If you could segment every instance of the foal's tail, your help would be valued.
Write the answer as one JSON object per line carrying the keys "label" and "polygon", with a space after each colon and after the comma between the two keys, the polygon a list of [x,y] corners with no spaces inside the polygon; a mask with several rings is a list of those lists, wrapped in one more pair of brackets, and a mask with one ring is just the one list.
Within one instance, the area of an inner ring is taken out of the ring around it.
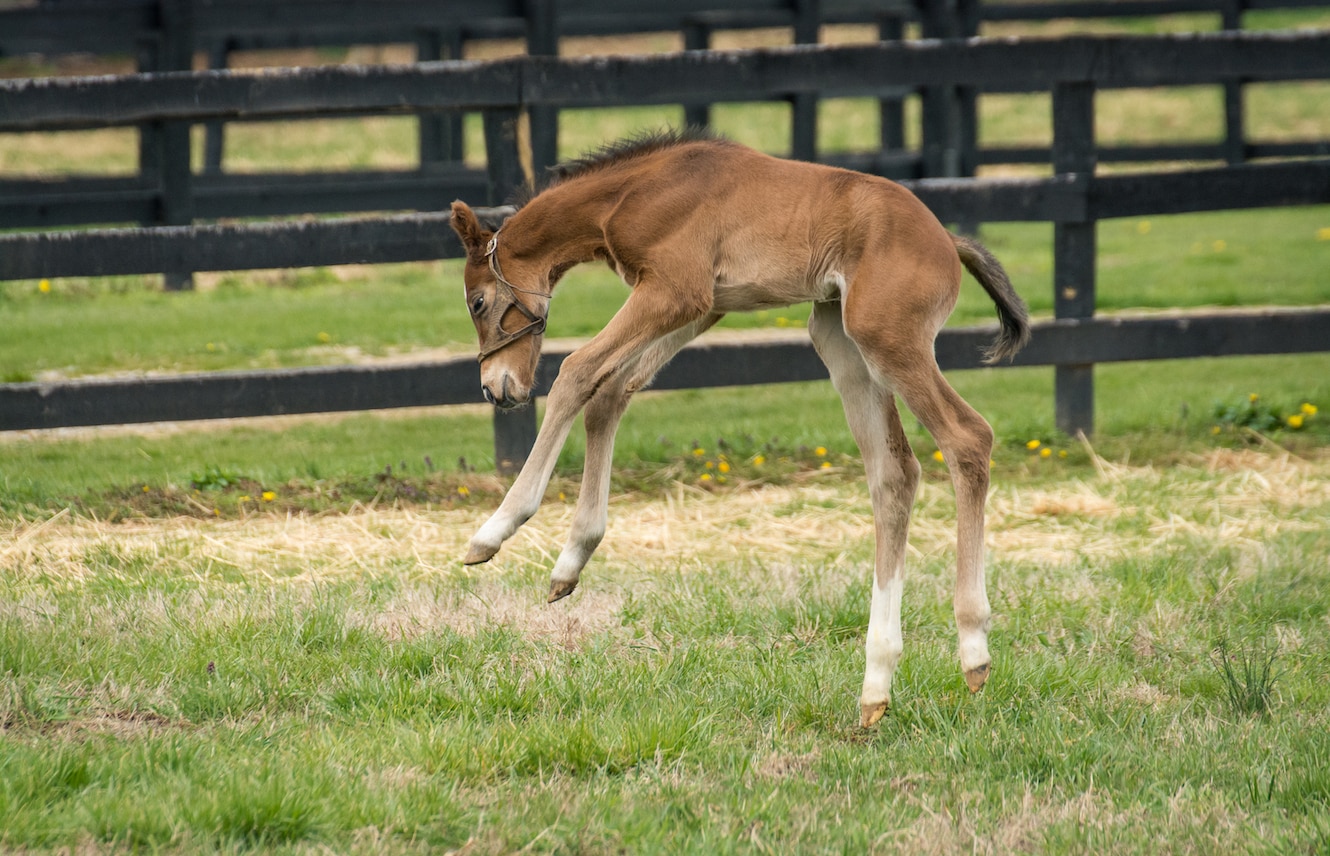
{"label": "foal's tail", "polygon": [[952,238],[961,261],[982,286],[996,305],[1001,329],[993,344],[984,351],[984,363],[992,365],[1003,359],[1011,359],[1030,339],[1030,329],[1027,307],[1013,287],[1004,269],[995,257],[978,241],[953,234]]}

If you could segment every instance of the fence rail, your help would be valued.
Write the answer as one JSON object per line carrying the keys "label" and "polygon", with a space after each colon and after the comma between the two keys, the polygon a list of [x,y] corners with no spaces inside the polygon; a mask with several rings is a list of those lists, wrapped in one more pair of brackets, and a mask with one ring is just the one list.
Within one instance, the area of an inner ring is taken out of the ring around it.
{"label": "fence rail", "polygon": [[[1330,312],[1320,310],[1132,319],[1095,319],[1095,222],[1104,218],[1278,205],[1330,203],[1330,160],[1293,161],[1144,174],[1097,175],[1093,101],[1098,88],[1191,84],[1233,78],[1256,81],[1330,79],[1330,31],[1020,40],[977,39],[580,59],[524,57],[488,62],[449,61],[402,67],[294,69],[262,74],[215,71],[149,73],[124,77],[0,82],[0,131],[334,114],[395,113],[466,108],[485,115],[488,172],[469,186],[468,197],[495,200],[521,181],[516,126],[521,109],[676,102],[701,89],[725,100],[756,100],[789,93],[871,93],[897,86],[1029,86],[1036,77],[1053,92],[1053,177],[1009,180],[925,179],[909,184],[943,220],[1037,220],[1054,222],[1054,321],[1038,325],[1033,343],[1017,365],[1055,365],[1057,425],[1070,434],[1093,426],[1093,364],[1118,360],[1330,350]],[[439,212],[299,222],[164,226],[146,229],[26,233],[0,236],[0,279],[441,259],[460,253]],[[288,373],[235,373],[179,379],[0,386],[0,410],[5,430],[66,424],[194,418],[475,400],[474,364],[469,359],[430,367],[319,369]],[[790,352],[690,350],[663,373],[658,386],[706,384],[748,365],[738,383],[777,382],[820,372],[807,346]],[[939,358],[947,368],[972,367],[985,332],[947,330],[939,340]],[[534,414],[496,420],[497,460],[518,460],[534,429]],[[545,362],[547,373],[561,360],[557,353]],[[697,359],[711,369],[687,373]]]}

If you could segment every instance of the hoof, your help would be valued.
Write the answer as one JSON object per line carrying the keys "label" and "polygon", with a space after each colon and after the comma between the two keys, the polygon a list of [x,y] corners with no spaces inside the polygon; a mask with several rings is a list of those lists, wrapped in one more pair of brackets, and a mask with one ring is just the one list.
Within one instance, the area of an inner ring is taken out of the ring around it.
{"label": "hoof", "polygon": [[553,603],[566,597],[574,591],[577,585],[577,580],[569,581],[565,581],[553,580],[551,585],[547,600],[547,603]]}
{"label": "hoof", "polygon": [[473,565],[488,562],[499,550],[498,546],[493,547],[473,541],[469,546],[467,554],[463,561],[464,565]]}
{"label": "hoof", "polygon": [[861,727],[865,729],[875,726],[883,717],[889,707],[889,700],[870,704],[866,703],[861,703]]}
{"label": "hoof", "polygon": [[986,663],[982,665],[967,671],[964,676],[967,684],[972,693],[977,693],[984,685],[988,677],[990,669],[990,664]]}

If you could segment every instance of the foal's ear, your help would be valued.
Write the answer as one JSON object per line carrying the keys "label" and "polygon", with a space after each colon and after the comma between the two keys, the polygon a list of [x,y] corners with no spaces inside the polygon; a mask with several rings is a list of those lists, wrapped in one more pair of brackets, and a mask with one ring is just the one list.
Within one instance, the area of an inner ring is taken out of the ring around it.
{"label": "foal's ear", "polygon": [[466,249],[469,257],[473,260],[484,259],[485,249],[493,233],[483,227],[472,209],[465,203],[459,200],[452,202],[450,224]]}

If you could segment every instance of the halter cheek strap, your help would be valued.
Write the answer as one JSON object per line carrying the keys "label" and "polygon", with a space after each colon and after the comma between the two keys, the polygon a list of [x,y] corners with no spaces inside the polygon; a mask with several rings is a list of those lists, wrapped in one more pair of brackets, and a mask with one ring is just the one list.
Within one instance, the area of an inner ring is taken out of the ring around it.
{"label": "halter cheek strap", "polygon": [[[490,270],[496,281],[496,299],[492,312],[497,312],[494,340],[480,350],[477,360],[482,361],[517,340],[527,335],[542,335],[545,329],[547,317],[537,314],[516,298],[515,291],[547,299],[547,294],[515,287],[503,276],[497,256],[497,232],[486,246],[486,256]],[[502,330],[502,319],[509,308],[516,308],[529,322],[515,331]]]}

